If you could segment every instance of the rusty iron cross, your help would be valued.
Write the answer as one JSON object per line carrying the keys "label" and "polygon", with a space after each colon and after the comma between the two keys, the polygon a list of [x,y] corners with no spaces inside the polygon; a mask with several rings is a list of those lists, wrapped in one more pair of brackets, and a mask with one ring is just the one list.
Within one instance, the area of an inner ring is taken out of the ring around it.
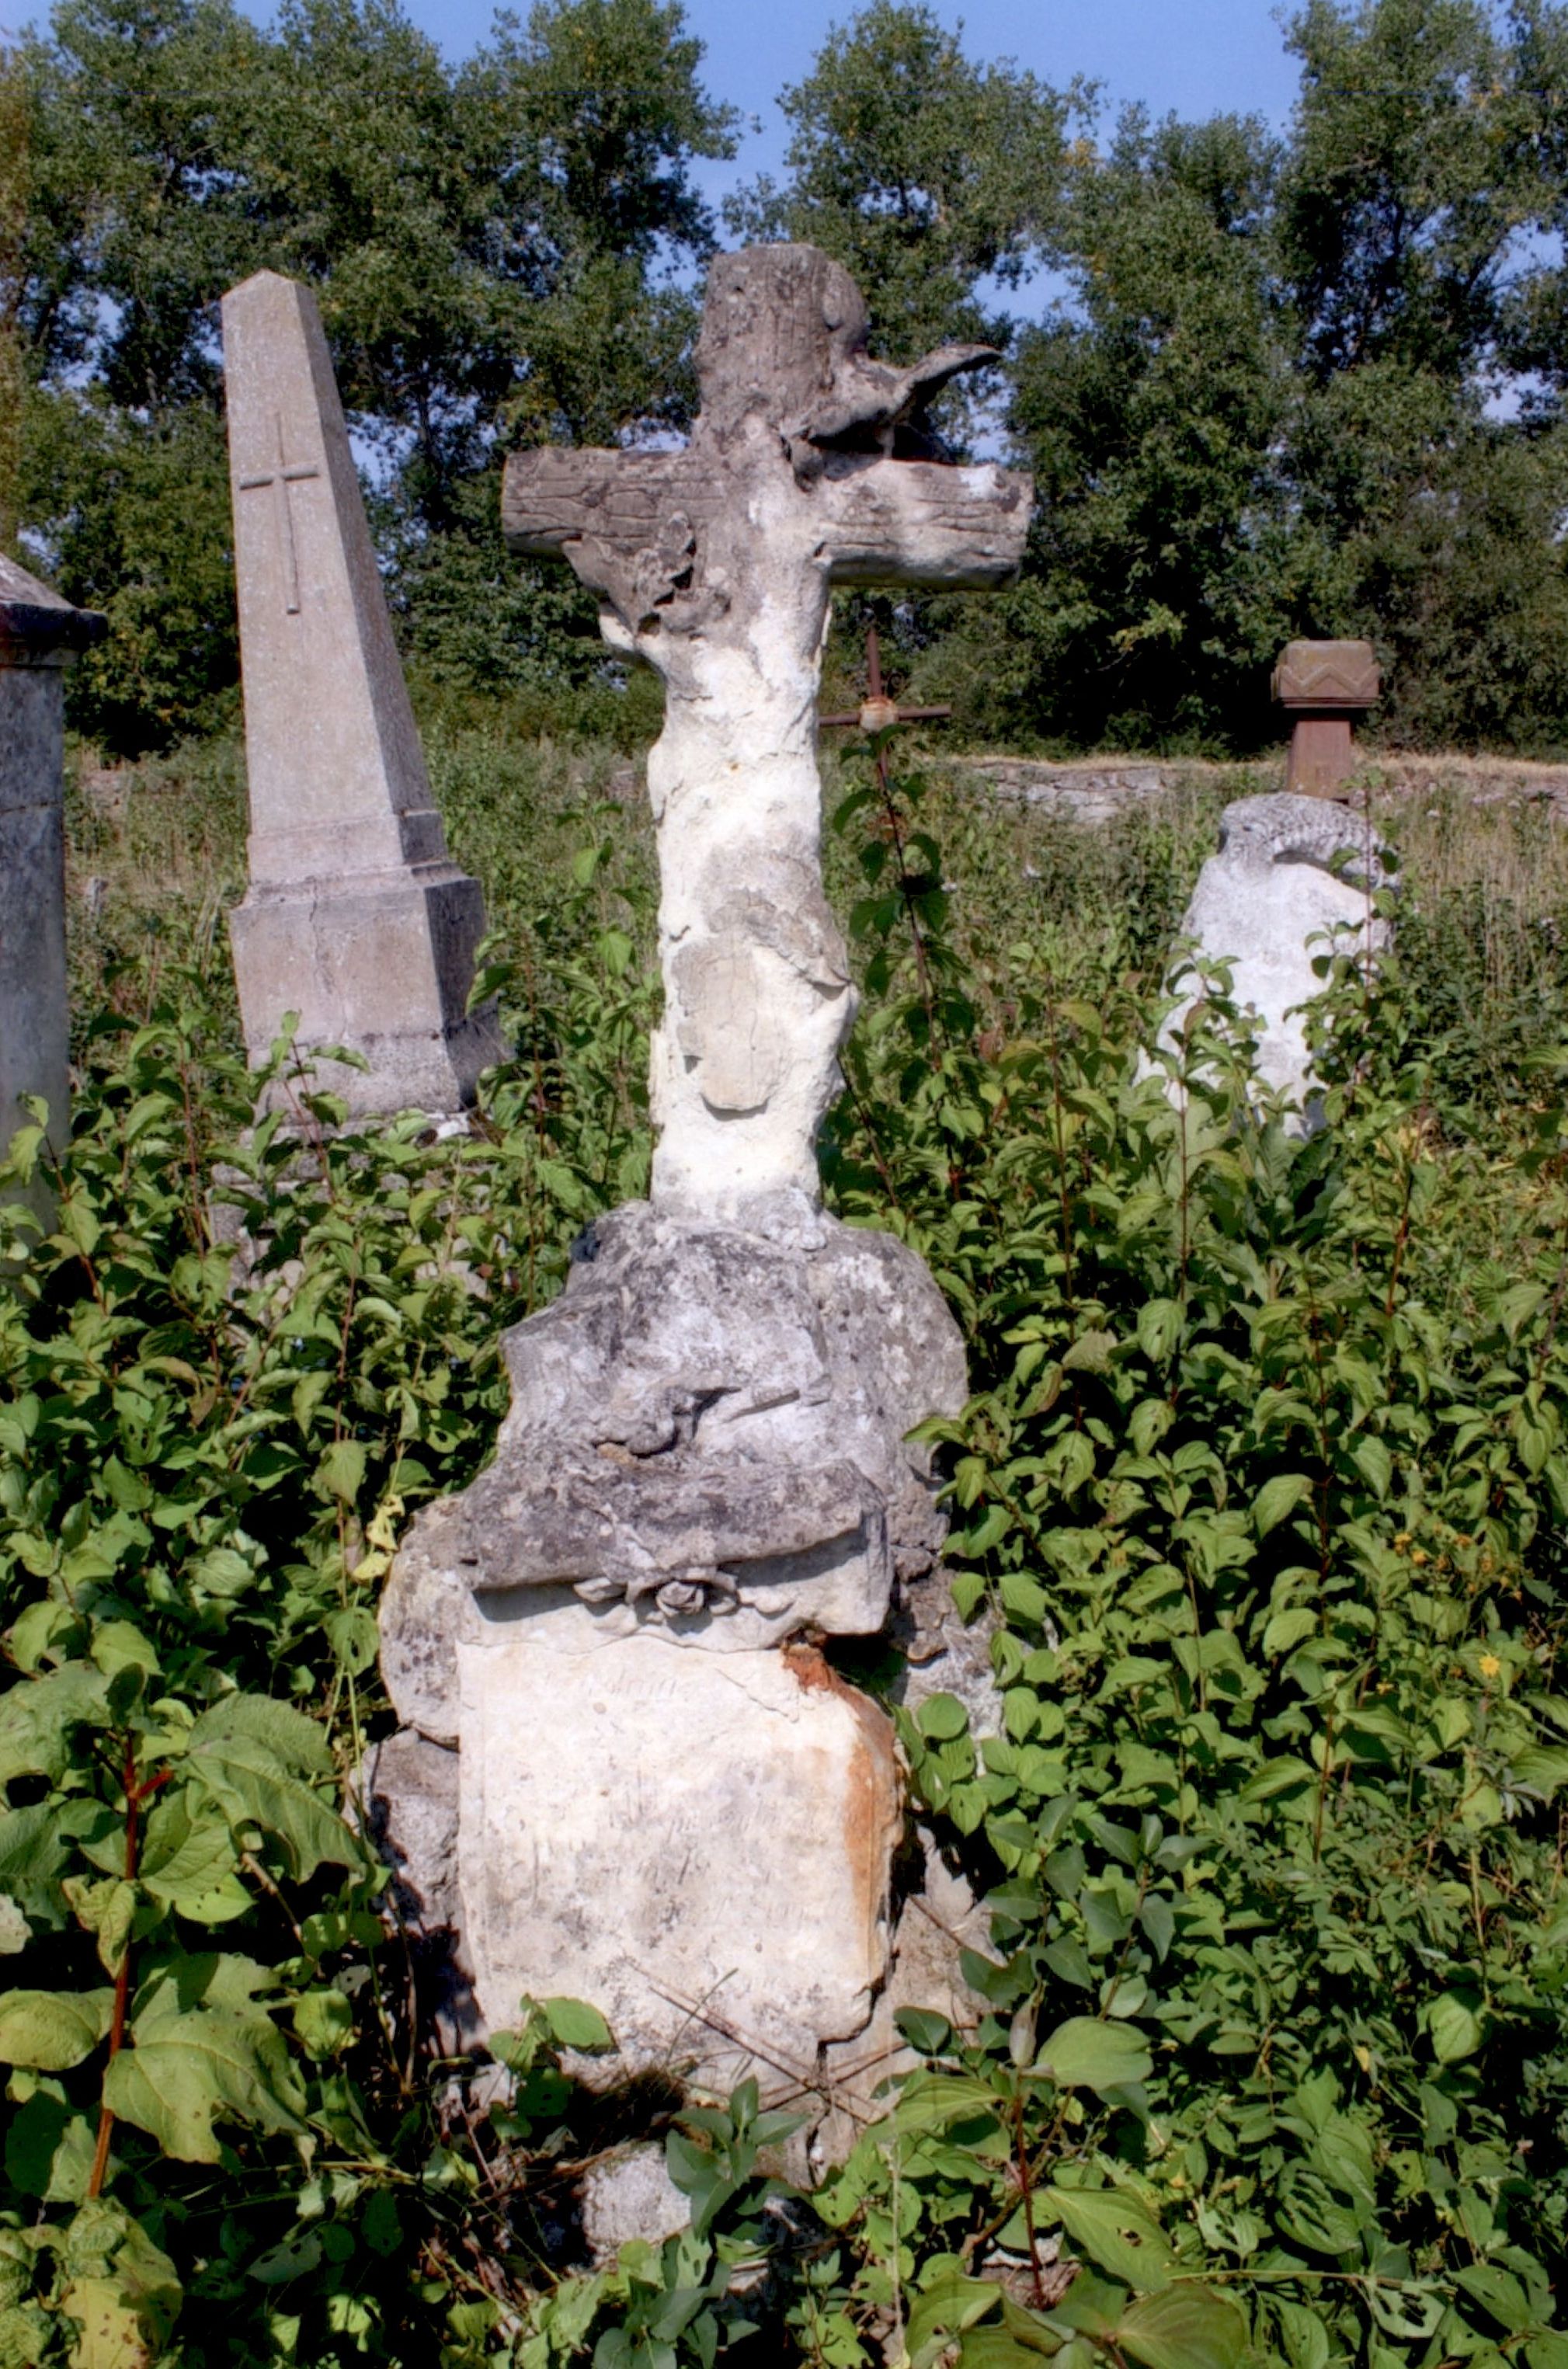
{"label": "rusty iron cross", "polygon": [[299,614],[301,604],[297,547],[289,489],[295,483],[318,478],[321,473],[315,464],[287,464],[284,458],[284,435],[280,413],[277,417],[278,464],[272,472],[240,476],[237,489],[242,492],[276,487],[280,526],[280,539],[283,560],[286,613]]}
{"label": "rusty iron cross", "polygon": [[[868,696],[857,710],[821,715],[818,720],[821,727],[856,727],[869,738],[910,721],[948,720],[953,713],[949,704],[905,706],[886,696],[881,667],[879,637],[875,624],[868,626],[865,646]],[[885,761],[879,752],[877,761],[880,772]]]}

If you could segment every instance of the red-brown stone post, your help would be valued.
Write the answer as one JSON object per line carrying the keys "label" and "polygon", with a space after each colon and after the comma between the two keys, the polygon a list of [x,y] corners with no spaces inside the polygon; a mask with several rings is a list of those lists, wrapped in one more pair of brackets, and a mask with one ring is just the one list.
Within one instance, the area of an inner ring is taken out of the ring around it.
{"label": "red-brown stone post", "polygon": [[1288,644],[1274,672],[1272,686],[1275,698],[1294,716],[1285,785],[1287,792],[1332,798],[1355,769],[1354,719],[1376,703],[1380,693],[1380,678],[1372,645],[1361,640],[1298,641]]}

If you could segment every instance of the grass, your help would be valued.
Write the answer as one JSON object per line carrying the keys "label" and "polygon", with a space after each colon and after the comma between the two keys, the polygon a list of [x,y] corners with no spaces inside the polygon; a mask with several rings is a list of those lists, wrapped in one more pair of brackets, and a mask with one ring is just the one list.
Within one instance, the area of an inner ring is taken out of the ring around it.
{"label": "grass", "polygon": [[[940,744],[910,737],[897,752],[921,828],[941,853],[955,941],[1005,1006],[1008,945],[1026,942],[1042,951],[1065,992],[1092,992],[1106,979],[1146,982],[1158,974],[1227,800],[1270,786],[1278,767],[1176,765],[1162,768],[1165,787],[1100,826],[1083,826],[997,795]],[[1459,1034],[1481,1082],[1505,1093],[1568,990],[1568,833],[1556,818],[1551,769],[1460,758],[1368,761],[1358,789],[1401,856],[1404,887],[1402,947],[1428,997],[1434,1027]],[[597,919],[625,921],[642,902],[614,891],[651,884],[657,864],[640,756],[618,737],[517,729],[535,719],[438,704],[423,718],[428,761],[454,858],[481,880],[502,953],[513,956],[549,934],[552,881],[581,849],[603,843],[612,856]],[[83,1014],[113,999],[122,962],[165,936],[214,941],[246,877],[243,743],[228,735],[106,772],[89,748],[75,750],[67,791],[68,880],[73,1011]],[[830,892],[845,920],[865,887],[852,853],[828,830],[824,851]],[[838,736],[823,747],[824,813],[834,812],[844,761]]]}

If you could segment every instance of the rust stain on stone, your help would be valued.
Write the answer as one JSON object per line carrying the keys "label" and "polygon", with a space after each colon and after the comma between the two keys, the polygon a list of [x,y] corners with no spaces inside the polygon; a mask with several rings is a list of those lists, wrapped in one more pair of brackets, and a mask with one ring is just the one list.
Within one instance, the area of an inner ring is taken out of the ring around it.
{"label": "rust stain on stone", "polygon": [[843,1839],[846,1860],[865,1919],[867,1956],[872,1961],[881,1960],[879,1932],[887,1913],[887,1872],[901,1818],[901,1800],[893,1723],[878,1705],[841,1676],[815,1644],[796,1639],[784,1645],[782,1657],[804,1691],[833,1693],[848,1706],[859,1731],[860,1749],[852,1757],[845,1792]]}

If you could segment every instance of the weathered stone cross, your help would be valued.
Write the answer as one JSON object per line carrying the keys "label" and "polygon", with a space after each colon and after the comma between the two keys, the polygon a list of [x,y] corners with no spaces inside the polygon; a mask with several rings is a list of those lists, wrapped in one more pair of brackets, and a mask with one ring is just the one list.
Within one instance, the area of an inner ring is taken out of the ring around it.
{"label": "weathered stone cross", "polygon": [[277,416],[278,466],[272,473],[242,475],[235,481],[239,492],[276,487],[280,544],[282,555],[286,614],[294,615],[300,612],[300,587],[297,549],[289,488],[294,483],[318,478],[321,471],[314,464],[287,465],[284,457],[284,436],[281,414]]}
{"label": "weathered stone cross", "polygon": [[513,457],[506,467],[502,518],[510,548],[532,556],[564,556],[601,601],[601,628],[612,647],[650,661],[667,683],[666,724],[647,766],[661,861],[659,933],[666,1011],[653,1047],[654,1201],[667,1211],[784,1229],[818,1197],[814,1137],[838,1085],[837,1056],[855,1008],[844,945],[822,889],[817,700],[832,585],[999,589],[1013,579],[1022,556],[1033,498],[1029,478],[991,465],[956,466],[919,457],[921,405],[952,375],[990,358],[989,348],[946,347],[903,372],[867,357],[867,308],[848,272],[814,247],[779,244],[721,257],[712,266],[697,358],[703,406],[687,449],[676,453],[537,449]]}

